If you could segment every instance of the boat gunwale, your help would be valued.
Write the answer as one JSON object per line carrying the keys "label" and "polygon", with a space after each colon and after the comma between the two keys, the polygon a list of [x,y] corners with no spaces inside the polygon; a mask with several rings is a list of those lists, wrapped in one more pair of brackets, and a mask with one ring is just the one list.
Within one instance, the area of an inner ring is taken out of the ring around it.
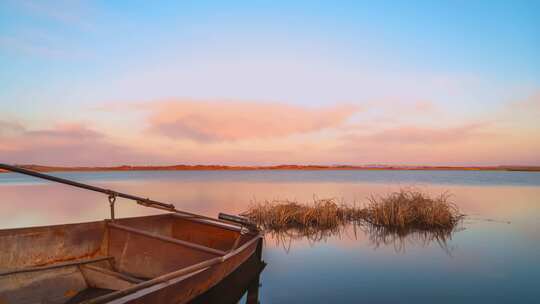
{"label": "boat gunwale", "polygon": [[[23,227],[0,229],[0,236],[4,236],[14,232],[22,232],[25,230],[31,231],[32,230],[38,230],[48,228],[56,228],[67,227],[67,228],[76,226],[81,225],[92,225],[92,224],[96,225],[101,224],[106,225],[108,221],[112,221],[109,219],[104,219],[100,220],[90,221],[85,222],[71,223],[58,224],[37,226]],[[133,219],[154,218],[158,218],[162,217],[164,218],[169,217],[171,213],[164,213],[160,214],[150,215],[127,217],[114,219],[117,221]]]}
{"label": "boat gunwale", "polygon": [[225,229],[237,232],[242,232],[243,226],[235,223],[217,219],[191,216],[186,214],[168,211],[163,213],[150,215],[136,216],[117,218],[113,220],[107,218],[105,219],[72,223],[64,223],[48,225],[43,225],[23,227],[4,228],[0,228],[0,236],[15,232],[26,230],[49,228],[69,227],[84,224],[96,224],[105,223],[108,221],[113,221],[113,222],[132,219],[171,217],[175,217],[207,225]]}

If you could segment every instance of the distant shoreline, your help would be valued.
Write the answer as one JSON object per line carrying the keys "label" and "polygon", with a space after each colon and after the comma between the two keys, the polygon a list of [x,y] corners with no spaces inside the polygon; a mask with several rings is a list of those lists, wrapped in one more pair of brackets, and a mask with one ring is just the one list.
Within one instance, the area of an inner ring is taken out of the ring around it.
{"label": "distant shoreline", "polygon": [[[40,172],[71,172],[75,171],[80,172],[126,171],[245,171],[268,170],[266,171],[277,170],[319,171],[328,170],[358,170],[369,171],[373,170],[422,171],[512,171],[535,172],[540,172],[540,166],[417,166],[395,165],[369,165],[359,166],[341,165],[331,166],[309,165],[286,165],[264,166],[236,166],[214,165],[181,165],[159,166],[130,166],[126,165],[106,167],[71,167],[53,166],[31,165],[19,165],[23,168]],[[8,171],[0,170],[0,174]]]}

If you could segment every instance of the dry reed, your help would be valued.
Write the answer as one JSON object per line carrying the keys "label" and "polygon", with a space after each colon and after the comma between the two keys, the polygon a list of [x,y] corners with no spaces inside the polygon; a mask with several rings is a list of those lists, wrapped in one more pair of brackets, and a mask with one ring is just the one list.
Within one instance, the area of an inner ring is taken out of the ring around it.
{"label": "dry reed", "polygon": [[345,223],[348,218],[347,213],[348,208],[344,205],[340,206],[332,199],[315,199],[312,205],[300,204],[298,202],[286,200],[282,201],[266,201],[262,203],[256,203],[251,205],[248,211],[242,214],[261,227],[265,230],[270,230],[275,231],[291,229],[308,229],[312,228],[321,229],[331,229]]}
{"label": "dry reed", "polygon": [[412,190],[401,190],[385,196],[370,197],[368,203],[365,207],[358,207],[346,205],[342,202],[338,204],[335,199],[315,199],[312,204],[301,204],[295,201],[268,201],[252,204],[244,215],[266,231],[282,231],[293,229],[300,231],[307,235],[322,230],[333,230],[345,224],[352,222],[368,225],[399,233],[407,233],[411,231],[452,231],[463,216],[455,204],[449,201],[449,195],[445,193],[433,198],[423,192]]}
{"label": "dry reed", "polygon": [[363,219],[369,223],[376,226],[384,227],[388,229],[401,230],[413,229],[418,230],[437,230],[441,229],[445,230],[454,228],[462,216],[457,206],[449,201],[449,194],[445,193],[433,198],[423,192],[411,190],[401,190],[382,197],[370,197],[369,202],[364,212],[365,216]]}

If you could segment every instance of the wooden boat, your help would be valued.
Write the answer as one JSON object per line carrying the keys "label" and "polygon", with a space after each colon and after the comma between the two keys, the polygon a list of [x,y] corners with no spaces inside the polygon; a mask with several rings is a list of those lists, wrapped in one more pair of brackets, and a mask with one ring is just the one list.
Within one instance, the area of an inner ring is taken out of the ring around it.
{"label": "wooden boat", "polygon": [[[114,219],[114,198],[111,204],[111,219],[96,222],[0,230],[0,304],[23,303],[185,303],[203,296],[207,291],[221,282],[249,259],[261,260],[262,236],[259,231],[240,218],[225,216],[219,220],[176,210],[172,212],[158,215],[118,219]],[[147,206],[155,206],[154,201],[143,199],[137,203]],[[32,172],[36,176],[53,180],[59,178]],[[102,189],[115,197],[127,195],[109,190]],[[7,166],[0,164],[4,170]]]}

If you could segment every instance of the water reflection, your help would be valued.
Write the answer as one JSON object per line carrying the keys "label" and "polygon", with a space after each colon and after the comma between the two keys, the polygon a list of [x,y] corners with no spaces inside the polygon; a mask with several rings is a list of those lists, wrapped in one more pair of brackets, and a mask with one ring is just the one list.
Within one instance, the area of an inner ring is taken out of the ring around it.
{"label": "water reflection", "polygon": [[407,245],[427,247],[433,243],[437,244],[445,253],[451,256],[453,248],[455,247],[449,246],[449,241],[451,241],[454,234],[464,230],[460,222],[459,227],[452,229],[443,229],[427,231],[423,230],[417,230],[399,231],[388,229],[383,227],[369,226],[363,228],[369,236],[369,238],[375,249],[379,248],[381,246],[393,246],[395,253],[405,253]]}
{"label": "water reflection", "polygon": [[350,240],[368,239],[371,247],[377,249],[382,246],[393,248],[396,253],[405,253],[407,246],[422,247],[427,247],[433,244],[437,244],[446,254],[451,255],[454,247],[449,245],[454,234],[464,230],[463,223],[461,220],[456,227],[452,229],[420,230],[411,229],[407,230],[396,230],[370,224],[365,222],[356,222],[327,229],[291,229],[275,231],[275,230],[265,232],[266,240],[272,242],[274,247],[281,247],[286,253],[290,253],[292,246],[295,242],[307,241],[310,246],[314,246],[319,242],[325,242],[331,238],[336,238],[342,240],[346,238]]}
{"label": "water reflection", "polygon": [[[371,195],[386,194],[407,186],[415,186],[429,193],[437,194],[448,191],[454,195],[453,199],[465,214],[473,216],[508,221],[512,220],[531,219],[538,221],[537,214],[540,214],[540,204],[536,204],[540,195],[540,187],[517,186],[499,186],[498,187],[426,184],[405,184],[401,183],[373,184],[353,181],[319,182],[308,181],[278,182],[269,176],[270,182],[246,180],[238,181],[225,175],[221,181],[194,181],[190,179],[166,180],[130,180],[129,174],[123,179],[90,181],[91,184],[175,204],[180,209],[215,216],[220,212],[235,214],[244,212],[252,200],[271,200],[288,199],[304,202],[311,201],[314,194],[320,197],[334,197],[350,202],[362,203]],[[108,204],[106,196],[66,186],[49,183],[2,183],[7,178],[5,174],[0,176],[0,201],[2,208],[0,215],[0,228],[10,228],[98,220],[108,217]],[[119,199],[117,205],[119,217],[155,214],[155,210],[139,206],[130,201]],[[76,180],[85,181],[91,173],[82,173],[70,177]],[[388,173],[380,171],[381,176]],[[28,181],[36,181],[28,177]]]}
{"label": "water reflection", "polygon": [[[289,199],[304,202],[311,201],[315,193],[320,197],[334,197],[350,202],[362,202],[371,195],[385,194],[409,186],[415,186],[433,194],[449,191],[462,212],[468,215],[461,229],[450,234],[436,237],[411,234],[403,236],[368,230],[360,225],[350,225],[339,231],[329,231],[311,234],[308,239],[293,232],[281,238],[286,242],[278,242],[277,236],[267,235],[263,256],[268,265],[260,276],[264,286],[257,291],[259,300],[264,303],[353,303],[361,299],[367,303],[402,303],[405,296],[407,302],[424,303],[536,303],[540,296],[537,286],[540,279],[540,174],[515,174],[511,172],[482,172],[478,181],[475,174],[459,172],[440,172],[402,173],[377,171],[368,173],[362,172],[238,172],[205,173],[195,178],[198,173],[167,173],[167,178],[158,173],[132,179],[130,175],[103,173],[99,175],[70,173],[71,178],[112,189],[175,204],[179,209],[214,216],[221,212],[235,214],[244,213],[252,200]],[[47,183],[11,182],[3,183],[0,175],[0,229],[29,226],[47,225],[100,220],[109,216],[107,196]],[[117,217],[139,216],[160,212],[119,199],[117,203]],[[441,249],[439,242],[449,249],[451,256]],[[436,182],[443,179],[447,182],[443,184]]]}

